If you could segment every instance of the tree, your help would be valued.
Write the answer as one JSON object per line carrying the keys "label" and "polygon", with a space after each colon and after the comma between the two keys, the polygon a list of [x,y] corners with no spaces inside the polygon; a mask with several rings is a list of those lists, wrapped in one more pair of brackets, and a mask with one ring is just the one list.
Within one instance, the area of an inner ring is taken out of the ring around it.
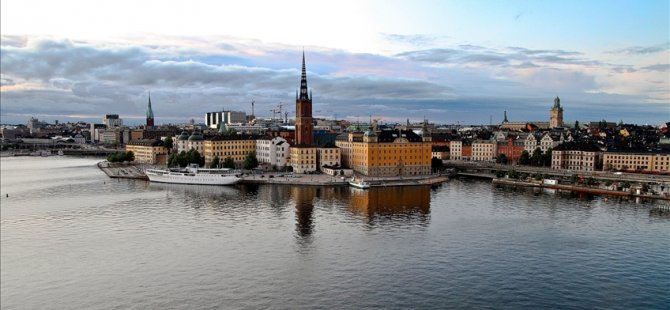
{"label": "tree", "polygon": [[196,150],[192,148],[192,149],[187,152],[186,155],[186,165],[193,163],[195,163],[199,165],[199,166],[203,166],[204,164],[204,159],[197,150]]}
{"label": "tree", "polygon": [[434,171],[438,171],[443,167],[443,163],[441,159],[433,157],[431,160],[431,166],[433,170]]}
{"label": "tree", "polygon": [[223,162],[223,167],[226,168],[231,168],[231,169],[235,168],[235,164],[234,160],[230,157],[226,157]]}
{"label": "tree", "polygon": [[575,121],[574,128],[576,130],[580,130],[579,123],[579,121]]}
{"label": "tree", "polygon": [[548,148],[546,152],[542,156],[541,166],[551,166],[552,158],[552,148]]}
{"label": "tree", "polygon": [[168,152],[168,153],[172,153],[171,152],[173,148],[173,144],[174,144],[172,137],[168,136],[169,137],[166,137],[164,141],[164,145]]}
{"label": "tree", "polygon": [[218,168],[218,167],[220,164],[220,160],[218,156],[215,156],[210,164],[210,168]]}
{"label": "tree", "polygon": [[128,161],[131,162],[135,160],[134,152],[130,151],[129,151],[127,152],[126,152],[125,156],[124,161]]}
{"label": "tree", "polygon": [[496,163],[505,164],[509,163],[508,162],[508,159],[506,155],[504,154],[499,154],[497,158],[496,159]]}
{"label": "tree", "polygon": [[540,148],[538,146],[533,152],[532,157],[531,155],[530,161],[532,166],[538,166],[542,165],[542,152]]}
{"label": "tree", "polygon": [[255,152],[250,152],[246,157],[243,165],[244,169],[250,170],[251,169],[258,167],[259,164],[257,159],[256,156]]}
{"label": "tree", "polygon": [[529,152],[525,150],[521,153],[521,155],[519,160],[519,164],[522,165],[528,165],[531,163],[530,156]]}

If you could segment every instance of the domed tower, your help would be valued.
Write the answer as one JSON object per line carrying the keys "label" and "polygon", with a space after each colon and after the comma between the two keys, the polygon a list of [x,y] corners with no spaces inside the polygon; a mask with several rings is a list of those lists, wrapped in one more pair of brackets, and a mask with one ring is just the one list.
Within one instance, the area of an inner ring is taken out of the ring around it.
{"label": "domed tower", "polygon": [[432,137],[430,132],[427,127],[427,120],[424,119],[423,125],[421,130],[419,133],[419,134],[422,138],[423,142],[432,142]]}
{"label": "domed tower", "polygon": [[551,110],[550,115],[550,127],[553,128],[561,127],[564,125],[563,122],[563,109],[560,104],[560,98],[557,96],[554,100],[554,104]]}

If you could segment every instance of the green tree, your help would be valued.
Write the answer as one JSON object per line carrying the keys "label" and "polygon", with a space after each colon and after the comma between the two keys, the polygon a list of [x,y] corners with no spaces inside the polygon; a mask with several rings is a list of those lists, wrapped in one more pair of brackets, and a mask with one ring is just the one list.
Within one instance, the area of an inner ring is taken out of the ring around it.
{"label": "green tree", "polygon": [[497,178],[501,178],[505,176],[506,174],[506,172],[501,170],[497,170],[495,174]]}
{"label": "green tree", "polygon": [[441,159],[433,157],[431,160],[431,167],[433,171],[438,171],[443,167],[443,163]]}
{"label": "green tree", "polygon": [[135,160],[134,152],[130,151],[129,151],[125,153],[125,156],[124,161],[128,161],[131,162]]}
{"label": "green tree", "polygon": [[542,156],[541,165],[550,167],[551,166],[552,158],[552,148],[548,148],[546,152]]}
{"label": "green tree", "polygon": [[193,163],[199,164],[197,165],[199,166],[203,166],[204,164],[204,159],[197,150],[196,150],[192,148],[192,149],[187,152],[186,155],[186,165]]}
{"label": "green tree", "polygon": [[532,166],[541,166],[543,161],[542,152],[540,148],[538,146],[533,152],[532,157],[531,155],[530,161]]}
{"label": "green tree", "polygon": [[231,169],[235,168],[235,164],[234,160],[230,157],[226,157],[223,162],[223,167],[226,168],[231,168]]}
{"label": "green tree", "polygon": [[520,156],[519,163],[521,165],[529,165],[531,162],[530,155],[528,151],[524,150],[521,154]]}
{"label": "green tree", "polygon": [[250,170],[251,169],[258,167],[259,164],[257,159],[256,156],[255,152],[250,152],[246,157],[244,162],[243,165],[244,169]]}
{"label": "green tree", "polygon": [[164,145],[168,152],[168,153],[172,153],[171,152],[173,148],[174,142],[172,138],[173,137],[167,136],[164,141]]}
{"label": "green tree", "polygon": [[571,184],[576,184],[579,180],[579,178],[577,174],[573,174],[570,179]]}
{"label": "green tree", "polygon": [[497,158],[496,159],[496,163],[505,164],[509,163],[508,162],[508,159],[506,155],[504,154],[499,154]]}
{"label": "green tree", "polygon": [[210,164],[210,168],[218,168],[218,167],[220,164],[220,160],[218,156],[215,156]]}

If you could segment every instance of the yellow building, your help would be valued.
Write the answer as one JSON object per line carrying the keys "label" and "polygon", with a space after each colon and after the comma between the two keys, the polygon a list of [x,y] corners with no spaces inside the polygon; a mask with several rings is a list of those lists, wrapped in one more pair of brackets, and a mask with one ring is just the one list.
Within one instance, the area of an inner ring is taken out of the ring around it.
{"label": "yellow building", "polygon": [[126,152],[130,151],[134,152],[135,162],[156,165],[163,165],[167,163],[167,150],[161,140],[135,140],[128,142],[125,147]]}
{"label": "yellow building", "polygon": [[221,162],[230,156],[235,162],[239,164],[243,162],[248,154],[256,151],[256,142],[257,136],[247,135],[216,135],[218,136],[209,137],[203,141],[203,151],[205,159],[205,164],[209,165],[217,155]]}
{"label": "yellow building", "polygon": [[317,147],[290,147],[290,164],[293,168],[293,172],[298,173],[302,173],[313,172],[317,170]]}
{"label": "yellow building", "polygon": [[364,175],[371,176],[389,176],[422,175],[431,173],[432,140],[429,133],[424,129],[419,135],[412,131],[392,130],[384,130],[378,133],[371,130],[364,133],[356,132],[349,133],[346,138],[341,134],[336,141],[336,145],[341,148],[342,165]]}
{"label": "yellow building", "polygon": [[603,166],[604,170],[629,170],[653,172],[670,172],[670,153],[658,153],[636,152],[606,152],[603,156]]}

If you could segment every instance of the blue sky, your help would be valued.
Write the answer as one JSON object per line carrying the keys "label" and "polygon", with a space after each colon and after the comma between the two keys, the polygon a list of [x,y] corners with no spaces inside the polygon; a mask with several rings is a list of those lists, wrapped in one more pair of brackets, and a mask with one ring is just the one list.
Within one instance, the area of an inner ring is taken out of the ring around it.
{"label": "blue sky", "polygon": [[158,122],[185,122],[192,118],[201,121],[205,112],[226,108],[250,112],[250,102],[255,99],[258,116],[269,116],[273,107],[283,102],[294,110],[294,95],[299,83],[300,56],[304,48],[307,58],[308,82],[315,96],[314,115],[363,120],[369,115],[391,122],[426,118],[439,123],[477,123],[500,122],[504,110],[515,121],[547,121],[554,96],[561,96],[566,120],[606,120],[656,124],[670,120],[670,10],[668,1],[283,1],[246,1],[239,3],[200,1],[60,1],[10,0],[0,3],[1,43],[0,111],[1,123],[24,123],[31,116],[49,120],[98,120],[105,113],[119,113],[126,123],[141,122],[148,92],[152,91],[152,101]]}

